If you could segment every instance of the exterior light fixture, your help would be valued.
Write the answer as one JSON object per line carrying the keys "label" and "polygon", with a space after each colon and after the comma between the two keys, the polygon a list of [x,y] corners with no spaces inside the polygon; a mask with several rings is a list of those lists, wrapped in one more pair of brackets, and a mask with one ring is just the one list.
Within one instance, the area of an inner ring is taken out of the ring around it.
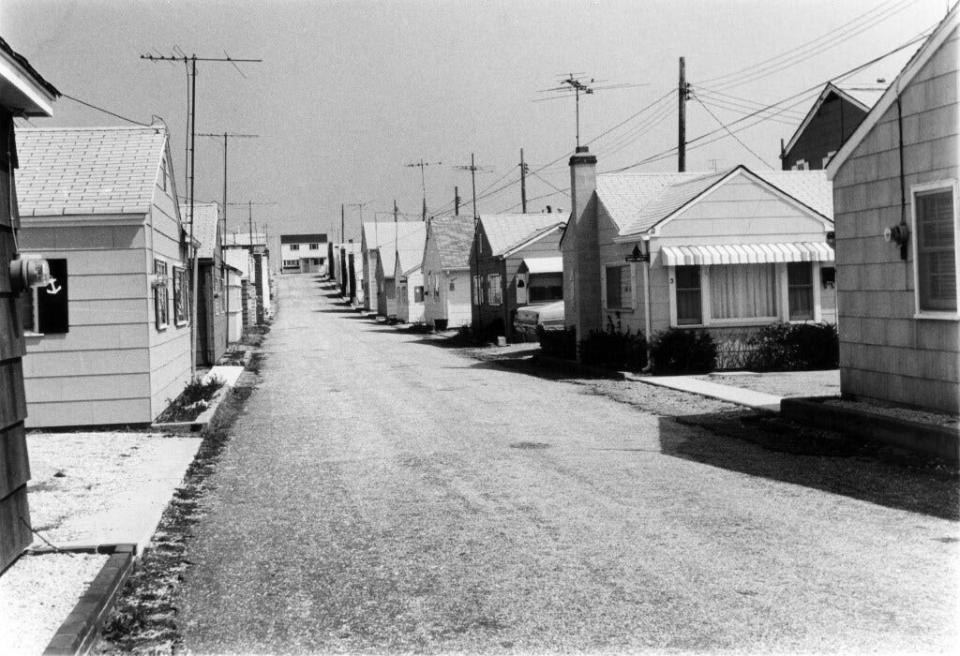
{"label": "exterior light fixture", "polygon": [[643,251],[641,251],[639,244],[636,244],[630,254],[624,259],[628,262],[649,262],[649,252],[646,251],[646,242],[644,242],[645,247]]}

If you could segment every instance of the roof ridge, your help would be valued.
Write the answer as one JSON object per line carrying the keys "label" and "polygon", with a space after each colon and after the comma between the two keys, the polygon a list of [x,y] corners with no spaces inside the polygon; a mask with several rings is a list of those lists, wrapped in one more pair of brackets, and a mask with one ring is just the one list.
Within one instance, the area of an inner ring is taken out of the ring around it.
{"label": "roof ridge", "polygon": [[28,127],[23,127],[17,126],[17,132],[55,132],[78,131],[113,131],[126,130],[135,131],[142,130],[163,131],[167,129],[164,125],[159,124],[155,125],[131,126],[70,126]]}

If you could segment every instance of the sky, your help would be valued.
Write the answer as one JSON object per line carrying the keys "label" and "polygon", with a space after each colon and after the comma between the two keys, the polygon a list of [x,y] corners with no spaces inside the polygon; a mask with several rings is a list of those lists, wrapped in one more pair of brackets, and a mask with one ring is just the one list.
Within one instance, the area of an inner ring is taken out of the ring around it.
{"label": "sky", "polygon": [[[124,117],[120,119],[63,96],[54,105],[54,118],[30,119],[32,127],[128,125],[162,118],[169,128],[179,194],[185,195],[188,81],[184,63],[141,60],[143,54],[262,59],[259,63],[198,62],[196,132],[260,135],[228,139],[228,231],[245,230],[249,219],[271,233],[324,232],[340,240],[342,204],[346,238],[359,240],[361,220],[391,220],[394,200],[404,220],[419,218],[424,185],[429,213],[451,213],[457,186],[465,214],[471,212],[471,154],[475,161],[479,212],[520,212],[520,150],[531,172],[527,177],[528,212],[570,207],[567,160],[576,143],[575,98],[556,90],[571,73],[595,92],[580,97],[580,140],[598,157],[598,172],[677,170],[679,57],[683,57],[692,97],[686,104],[687,171],[712,170],[743,164],[752,168],[779,168],[780,141],[789,139],[827,80],[869,89],[892,81],[918,43],[849,76],[844,74],[897,48],[936,25],[953,0],[350,0],[1,0],[0,35],[63,94]],[[195,199],[221,201],[223,193],[223,138],[197,137]],[[744,117],[789,98],[770,112]]]}

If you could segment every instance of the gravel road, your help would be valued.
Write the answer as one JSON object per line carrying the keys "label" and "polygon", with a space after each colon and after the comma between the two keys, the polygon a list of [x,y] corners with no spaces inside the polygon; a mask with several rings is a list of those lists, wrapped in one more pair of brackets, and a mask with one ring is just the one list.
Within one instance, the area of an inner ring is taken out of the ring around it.
{"label": "gravel road", "polygon": [[[194,653],[618,653],[653,649],[692,652],[925,652],[950,650],[957,642],[959,526],[949,513],[917,512],[889,499],[902,493],[954,500],[956,482],[918,474],[908,476],[856,459],[817,457],[770,450],[652,413],[641,403],[622,403],[588,385],[561,382],[466,357],[431,340],[371,322],[335,303],[313,276],[287,276],[280,279],[281,311],[266,342],[261,384],[251,397],[218,466],[186,556],[190,563],[177,604],[186,649]],[[860,478],[871,481],[869,495],[856,485]],[[716,403],[710,413],[731,410]]]}

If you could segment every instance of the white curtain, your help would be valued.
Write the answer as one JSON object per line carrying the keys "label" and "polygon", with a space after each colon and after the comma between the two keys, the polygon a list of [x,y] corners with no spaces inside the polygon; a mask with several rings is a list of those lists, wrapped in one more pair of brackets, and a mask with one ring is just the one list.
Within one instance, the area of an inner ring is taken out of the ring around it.
{"label": "white curtain", "polygon": [[711,316],[715,319],[743,319],[765,317],[773,317],[777,316],[776,303],[777,293],[775,264],[745,264],[734,265],[710,266],[708,270],[711,302]]}

